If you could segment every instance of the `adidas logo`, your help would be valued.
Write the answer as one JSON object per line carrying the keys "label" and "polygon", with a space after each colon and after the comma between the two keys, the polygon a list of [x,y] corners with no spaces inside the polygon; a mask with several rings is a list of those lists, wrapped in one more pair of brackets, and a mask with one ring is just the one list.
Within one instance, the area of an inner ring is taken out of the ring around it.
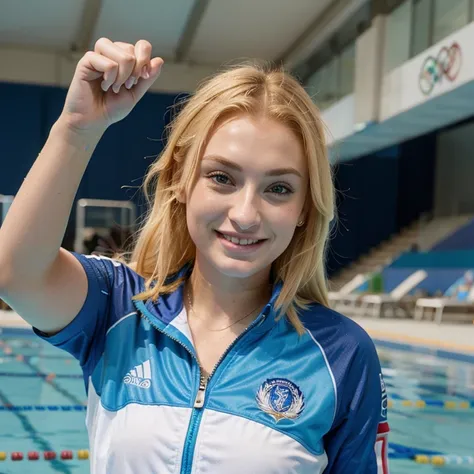
{"label": "adidas logo", "polygon": [[151,374],[150,359],[141,364],[136,366],[127,373],[123,380],[124,383],[127,384],[138,386],[138,387],[148,389],[151,385]]}

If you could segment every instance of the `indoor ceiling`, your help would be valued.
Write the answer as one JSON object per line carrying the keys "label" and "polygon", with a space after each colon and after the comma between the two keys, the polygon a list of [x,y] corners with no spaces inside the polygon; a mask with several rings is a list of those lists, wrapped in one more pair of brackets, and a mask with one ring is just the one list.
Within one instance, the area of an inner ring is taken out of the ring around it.
{"label": "indoor ceiling", "polygon": [[133,43],[143,38],[151,42],[155,52],[169,62],[214,66],[219,66],[232,60],[252,57],[283,62],[291,66],[301,63],[357,9],[368,0],[133,0],[0,0],[0,47],[14,47],[61,52],[74,51],[81,52],[92,48],[96,40],[102,37]]}

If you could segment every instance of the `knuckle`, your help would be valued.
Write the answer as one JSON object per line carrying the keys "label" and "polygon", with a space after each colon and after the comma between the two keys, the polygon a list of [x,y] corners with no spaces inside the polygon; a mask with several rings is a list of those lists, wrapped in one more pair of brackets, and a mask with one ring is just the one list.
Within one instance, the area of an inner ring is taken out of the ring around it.
{"label": "knuckle", "polygon": [[90,62],[92,60],[95,55],[96,54],[92,51],[87,51],[83,56],[81,60],[81,62],[85,62],[83,61]]}
{"label": "knuckle", "polygon": [[99,47],[108,41],[107,38],[103,37],[100,38],[96,41],[95,46],[96,48]]}
{"label": "knuckle", "polygon": [[108,72],[112,72],[118,69],[118,64],[112,61],[111,61],[109,62],[108,62],[105,68],[105,71]]}
{"label": "knuckle", "polygon": [[115,44],[128,53],[133,55],[134,51],[134,47],[132,44],[120,42],[116,42]]}
{"label": "knuckle", "polygon": [[135,57],[133,54],[125,53],[123,59],[124,63],[128,65],[133,65],[135,62]]}

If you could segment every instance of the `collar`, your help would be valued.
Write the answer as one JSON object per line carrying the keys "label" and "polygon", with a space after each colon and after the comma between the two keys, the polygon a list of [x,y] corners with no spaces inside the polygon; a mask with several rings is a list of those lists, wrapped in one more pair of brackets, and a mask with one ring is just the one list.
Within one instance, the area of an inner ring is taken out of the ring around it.
{"label": "collar", "polygon": [[[190,350],[194,351],[191,342],[185,334],[179,330],[178,317],[182,311],[184,306],[184,282],[173,293],[162,295],[156,303],[150,299],[143,301],[134,301],[137,310],[142,313],[151,325],[184,345]],[[278,313],[275,309],[274,304],[280,293],[284,282],[280,281],[274,283],[272,289],[272,294],[270,299],[252,325],[251,331],[253,336],[257,337],[270,330],[275,324]],[[191,263],[187,263],[174,275],[169,278],[170,281],[183,276],[189,277],[193,267]]]}

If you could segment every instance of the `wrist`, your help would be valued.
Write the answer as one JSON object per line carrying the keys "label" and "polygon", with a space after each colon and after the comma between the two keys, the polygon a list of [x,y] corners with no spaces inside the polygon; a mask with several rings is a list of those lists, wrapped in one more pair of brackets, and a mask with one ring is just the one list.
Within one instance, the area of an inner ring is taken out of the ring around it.
{"label": "wrist", "polygon": [[51,129],[50,134],[54,136],[59,137],[71,144],[84,150],[93,149],[99,142],[106,130],[106,128],[101,128],[81,129],[73,125],[66,117],[60,116]]}

